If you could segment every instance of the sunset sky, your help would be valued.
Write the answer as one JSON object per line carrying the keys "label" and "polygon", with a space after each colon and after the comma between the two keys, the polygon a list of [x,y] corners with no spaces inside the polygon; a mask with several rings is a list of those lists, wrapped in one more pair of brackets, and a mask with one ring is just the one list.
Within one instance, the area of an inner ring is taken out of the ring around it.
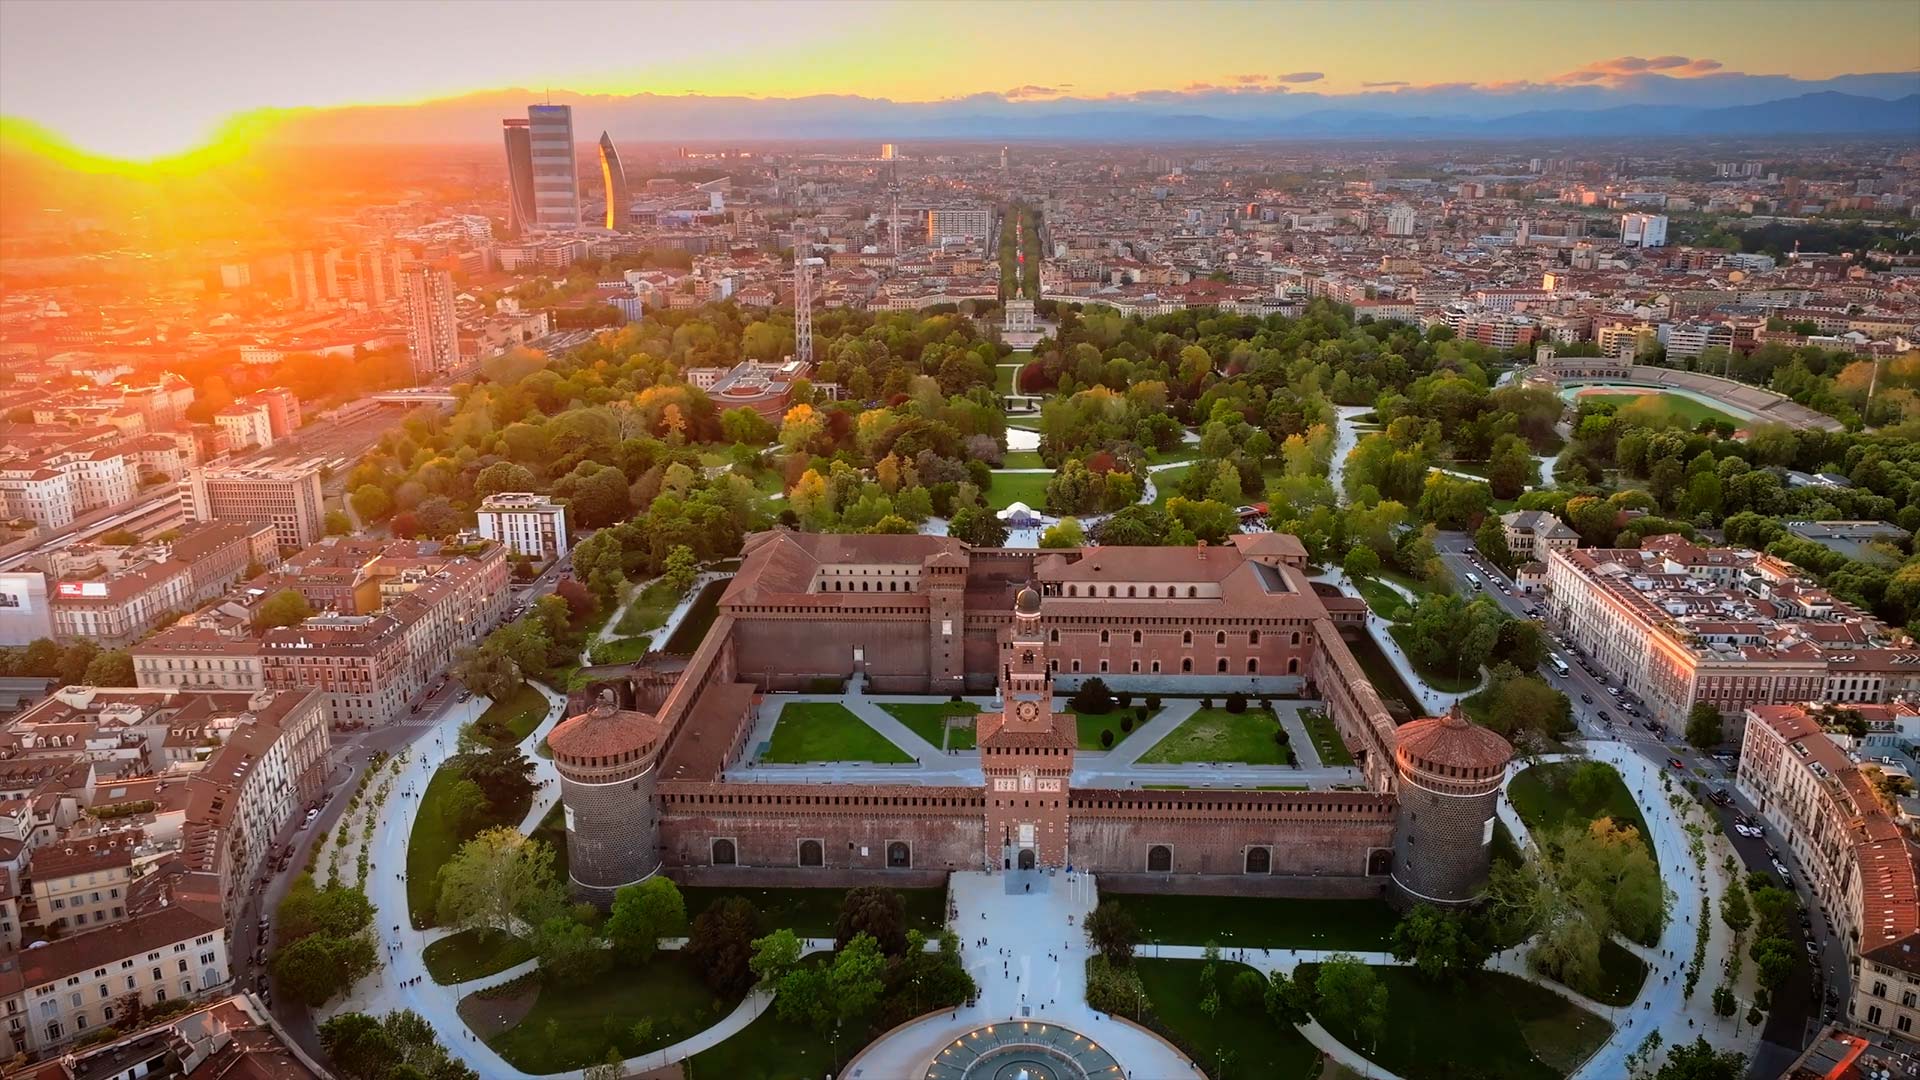
{"label": "sunset sky", "polygon": [[1828,0],[1817,5],[1709,2],[1335,3],[756,3],[416,2],[315,3],[9,0],[0,6],[0,115],[32,121],[91,152],[132,159],[175,153],[206,142],[228,118],[257,109],[404,103],[504,87],[776,97],[839,93],[923,102],[986,93],[1033,99],[1230,88],[1340,95],[1439,84],[1615,84],[1645,70],[1682,78],[1728,78],[1743,73],[1819,79],[1845,74],[1913,70],[1920,36],[1920,7],[1909,0]]}

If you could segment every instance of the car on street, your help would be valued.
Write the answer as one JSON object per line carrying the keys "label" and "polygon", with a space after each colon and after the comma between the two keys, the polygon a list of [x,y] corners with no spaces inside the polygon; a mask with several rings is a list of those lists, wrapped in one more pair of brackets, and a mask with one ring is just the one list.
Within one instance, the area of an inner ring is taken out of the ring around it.
{"label": "car on street", "polygon": [[1810,958],[1817,958],[1820,950],[1817,942],[1810,939],[1805,942],[1805,948]]}
{"label": "car on street", "polygon": [[1791,876],[1789,871],[1786,866],[1777,859],[1771,862],[1772,867],[1784,882],[1791,882]]}
{"label": "car on street", "polygon": [[1684,761],[1676,757],[1670,757],[1667,764],[1672,768],[1678,771],[1686,771],[1686,765]]}
{"label": "car on street", "polygon": [[1580,696],[1583,703],[1591,705],[1593,703],[1593,699],[1591,695],[1583,692]]}

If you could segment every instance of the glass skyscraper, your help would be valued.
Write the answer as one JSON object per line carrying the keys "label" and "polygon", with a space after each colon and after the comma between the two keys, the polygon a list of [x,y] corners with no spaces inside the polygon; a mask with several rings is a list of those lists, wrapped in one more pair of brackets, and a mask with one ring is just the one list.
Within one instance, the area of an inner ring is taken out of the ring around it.
{"label": "glass skyscraper", "polygon": [[537,226],[534,196],[534,173],[530,121],[518,118],[507,118],[502,121],[508,171],[509,193],[509,228],[513,235],[520,236]]}
{"label": "glass skyscraper", "polygon": [[618,230],[626,225],[630,208],[631,200],[626,180],[618,152],[608,133],[603,131],[599,144],[599,155],[606,201],[604,224],[608,230]]}
{"label": "glass skyscraper", "polygon": [[581,225],[581,212],[575,162],[571,107],[564,105],[530,105],[527,110],[530,135],[535,222],[540,228],[573,229]]}

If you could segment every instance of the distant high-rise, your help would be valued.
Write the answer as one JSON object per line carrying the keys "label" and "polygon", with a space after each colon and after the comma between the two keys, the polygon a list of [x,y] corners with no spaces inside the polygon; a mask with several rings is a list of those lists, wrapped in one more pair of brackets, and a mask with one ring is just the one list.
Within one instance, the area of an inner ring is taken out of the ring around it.
{"label": "distant high-rise", "polygon": [[622,165],[616,148],[608,133],[603,131],[599,144],[599,157],[606,199],[605,226],[608,230],[618,230],[627,224],[631,201]]}
{"label": "distant high-rise", "polygon": [[403,275],[407,298],[409,322],[409,356],[416,383],[428,383],[437,374],[451,371],[458,367],[459,355],[458,330],[455,313],[453,283],[450,271],[424,264],[407,267]]}
{"label": "distant high-rise", "polygon": [[1668,218],[1664,215],[1641,213],[1622,214],[1620,226],[1622,245],[1648,248],[1665,247],[1668,222]]}
{"label": "distant high-rise", "polygon": [[502,121],[508,171],[509,229],[514,236],[520,236],[537,225],[534,198],[534,173],[530,121],[518,118],[507,118]]}
{"label": "distant high-rise", "polygon": [[880,159],[884,161],[892,161],[896,159],[896,146],[892,143],[882,143],[880,150]]}
{"label": "distant high-rise", "polygon": [[540,228],[561,229],[579,228],[581,218],[571,108],[565,105],[530,105],[528,109],[531,150],[535,221]]}

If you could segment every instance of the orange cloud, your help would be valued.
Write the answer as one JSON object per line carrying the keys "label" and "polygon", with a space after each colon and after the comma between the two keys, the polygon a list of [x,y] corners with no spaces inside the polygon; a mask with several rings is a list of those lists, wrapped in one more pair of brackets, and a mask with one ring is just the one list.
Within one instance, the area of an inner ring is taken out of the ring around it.
{"label": "orange cloud", "polygon": [[1718,60],[1671,55],[1648,58],[1624,56],[1597,61],[1554,78],[1552,82],[1580,84],[1611,82],[1646,74],[1658,74],[1670,77],[1683,78],[1705,75],[1722,69],[1723,64]]}

